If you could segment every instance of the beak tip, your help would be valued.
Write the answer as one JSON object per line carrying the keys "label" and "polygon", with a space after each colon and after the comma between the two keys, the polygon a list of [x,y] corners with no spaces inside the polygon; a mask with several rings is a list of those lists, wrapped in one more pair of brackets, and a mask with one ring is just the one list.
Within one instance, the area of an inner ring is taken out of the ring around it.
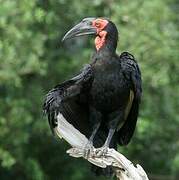
{"label": "beak tip", "polygon": [[65,39],[65,35],[61,40],[61,42],[64,42],[66,38]]}
{"label": "beak tip", "polygon": [[63,42],[67,40],[68,39],[70,39],[69,33],[66,33],[61,40],[61,42]]}
{"label": "beak tip", "polygon": [[67,41],[65,40],[69,39],[79,36],[91,34],[96,34],[96,29],[90,25],[86,24],[82,22],[80,23],[75,26],[65,34],[61,41],[62,42]]}

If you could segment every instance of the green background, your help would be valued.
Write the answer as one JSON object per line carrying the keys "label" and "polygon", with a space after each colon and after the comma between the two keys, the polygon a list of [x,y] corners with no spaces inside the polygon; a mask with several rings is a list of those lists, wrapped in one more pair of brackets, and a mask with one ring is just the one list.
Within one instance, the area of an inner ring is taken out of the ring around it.
{"label": "green background", "polygon": [[77,0],[0,0],[0,179],[5,180],[15,179],[20,180],[77,180],[106,179],[104,178],[96,178],[91,174],[89,164],[81,159],[74,159],[67,156],[65,152],[69,147],[65,142],[53,137],[50,131],[47,120],[42,113],[42,105],[45,94],[55,85],[71,77],[79,71],[85,63],[89,62],[94,46],[94,39],[90,37],[77,38],[62,44],[61,39],[65,32],[79,21],[85,17],[104,16],[109,18],[117,25],[119,32],[118,52],[128,51],[134,55],[138,61],[142,72],[143,86],[143,96],[139,120],[135,135],[130,144],[126,147],[119,147],[119,150],[133,162],[141,164],[144,168],[151,179],[156,180],[162,180],[179,179],[179,13],[179,1],[175,0],[152,0],[148,1],[138,0],[91,0],[87,1]]}

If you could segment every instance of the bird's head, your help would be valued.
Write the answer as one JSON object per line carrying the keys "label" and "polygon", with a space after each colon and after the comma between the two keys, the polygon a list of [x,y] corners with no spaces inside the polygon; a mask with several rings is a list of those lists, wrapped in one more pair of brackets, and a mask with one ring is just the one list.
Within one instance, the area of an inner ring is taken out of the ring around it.
{"label": "bird's head", "polygon": [[118,32],[116,27],[115,24],[106,18],[84,18],[80,23],[76,25],[66,33],[62,40],[63,41],[67,39],[69,39],[80,36],[93,34],[94,35],[96,36],[95,41],[95,46],[98,52],[101,48],[106,47],[108,47],[115,50],[117,46],[118,36]]}

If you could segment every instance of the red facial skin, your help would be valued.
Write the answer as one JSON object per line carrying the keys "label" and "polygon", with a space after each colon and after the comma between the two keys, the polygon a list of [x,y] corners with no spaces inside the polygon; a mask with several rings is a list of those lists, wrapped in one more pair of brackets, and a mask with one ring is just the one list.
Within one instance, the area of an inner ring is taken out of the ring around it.
{"label": "red facial skin", "polygon": [[101,31],[101,33],[100,31],[98,35],[95,39],[95,45],[98,52],[100,48],[105,44],[107,32],[105,31]]}
{"label": "red facial skin", "polygon": [[97,37],[95,39],[95,45],[98,52],[100,48],[105,44],[107,32],[104,30],[103,29],[107,26],[108,22],[107,20],[101,19],[97,19],[93,21],[92,26],[96,28],[97,30]]}

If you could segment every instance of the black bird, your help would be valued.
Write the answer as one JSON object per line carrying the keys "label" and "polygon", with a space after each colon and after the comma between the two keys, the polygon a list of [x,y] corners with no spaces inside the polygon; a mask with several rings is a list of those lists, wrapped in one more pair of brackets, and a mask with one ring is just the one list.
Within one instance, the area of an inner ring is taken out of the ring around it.
{"label": "black bird", "polygon": [[[108,147],[117,149],[117,144],[122,145],[127,145],[132,137],[134,132],[137,120],[142,91],[141,84],[141,75],[139,67],[133,55],[127,52],[124,52],[119,55],[116,54],[116,50],[118,39],[118,31],[114,23],[105,18],[85,18],[64,35],[63,41],[74,37],[91,34],[95,36],[95,51],[91,63],[85,66],[79,74],[73,78],[58,85],[47,94],[43,108],[48,116],[49,123],[53,132],[57,124],[56,118],[58,113],[61,113],[66,119],[70,123],[89,138],[89,142],[86,146],[86,153],[90,148],[93,145],[101,150],[102,154],[105,153]],[[93,169],[97,175],[103,174],[104,175],[111,175],[112,173],[111,167],[104,169],[93,167]]]}

